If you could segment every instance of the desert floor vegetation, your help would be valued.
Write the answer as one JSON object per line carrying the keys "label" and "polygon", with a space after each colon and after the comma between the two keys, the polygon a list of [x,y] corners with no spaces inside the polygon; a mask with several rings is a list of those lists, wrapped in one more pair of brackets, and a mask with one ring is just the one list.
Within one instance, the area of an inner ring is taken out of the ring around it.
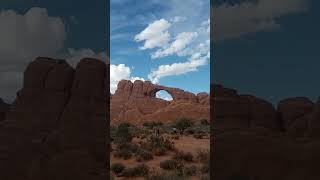
{"label": "desert floor vegetation", "polygon": [[192,179],[209,179],[210,159],[209,149],[210,147],[210,124],[208,120],[195,121],[185,118],[181,118],[169,124],[164,124],[160,122],[152,121],[145,122],[142,126],[137,126],[127,123],[122,123],[111,127],[110,135],[111,141],[111,153],[110,172],[113,179],[138,179],[169,180],[173,179],[177,180]]}

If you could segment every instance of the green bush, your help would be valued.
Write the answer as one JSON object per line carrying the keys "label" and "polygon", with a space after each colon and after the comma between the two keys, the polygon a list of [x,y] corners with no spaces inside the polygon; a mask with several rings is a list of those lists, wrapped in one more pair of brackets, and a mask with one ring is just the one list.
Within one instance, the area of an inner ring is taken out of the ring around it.
{"label": "green bush", "polygon": [[173,142],[166,138],[165,138],[162,136],[151,135],[149,138],[147,138],[146,142],[141,143],[141,147],[145,149],[154,153],[157,152],[162,151],[162,152],[175,149],[174,148],[174,146]]}
{"label": "green bush", "polygon": [[119,125],[116,130],[113,131],[115,131],[113,136],[114,136],[113,138],[115,143],[117,144],[121,144],[131,142],[133,137],[132,138],[132,134],[131,134],[129,129],[130,125],[131,124],[125,123],[123,123]]}
{"label": "green bush", "polygon": [[131,168],[129,168],[126,169],[122,172],[122,176],[127,177],[132,177],[147,176],[149,172],[149,167],[144,164],[140,164],[135,167]]}
{"label": "green bush", "polygon": [[200,124],[206,126],[210,125],[210,122],[206,119],[201,119],[200,122]]}
{"label": "green bush", "polygon": [[154,151],[154,154],[157,156],[162,156],[166,154],[167,149],[164,147],[158,147],[160,148],[156,148]]}
{"label": "green bush", "polygon": [[202,151],[198,151],[197,155],[197,159],[201,162],[204,163],[208,161],[210,161],[210,154],[209,150],[200,150]]}
{"label": "green bush", "polygon": [[196,175],[197,171],[197,167],[194,165],[187,167],[184,168],[184,174],[188,176],[192,176]]}
{"label": "green bush", "polygon": [[181,165],[178,161],[174,160],[163,160],[165,161],[161,161],[160,164],[160,168],[164,169],[165,170],[173,170],[178,169],[182,166]]}
{"label": "green bush", "polygon": [[137,150],[136,156],[138,161],[147,161],[153,159],[153,155],[149,152],[141,149],[138,151]]}
{"label": "green bush", "polygon": [[182,151],[177,151],[174,156],[174,159],[177,160],[181,161],[184,160],[189,162],[193,161],[193,157],[192,153],[188,152],[186,153]]}
{"label": "green bush", "polygon": [[182,132],[189,127],[193,126],[194,123],[192,122],[193,121],[187,118],[182,118],[178,120],[173,123],[173,127],[176,128]]}
{"label": "green bush", "polygon": [[120,144],[118,145],[118,149],[125,149],[133,153],[135,153],[141,148],[137,145],[132,143],[122,143],[124,144]]}
{"label": "green bush", "polygon": [[126,149],[117,149],[114,154],[115,158],[116,157],[122,158],[126,160],[131,158],[132,156],[132,152],[130,150]]}
{"label": "green bush", "polygon": [[112,164],[111,168],[112,172],[114,172],[116,174],[120,174],[125,168],[125,166],[121,163],[116,163]]}
{"label": "green bush", "polygon": [[150,176],[147,177],[147,180],[185,180],[188,179],[184,176],[181,176],[180,172],[179,172],[176,170],[172,171],[165,171],[159,172]]}

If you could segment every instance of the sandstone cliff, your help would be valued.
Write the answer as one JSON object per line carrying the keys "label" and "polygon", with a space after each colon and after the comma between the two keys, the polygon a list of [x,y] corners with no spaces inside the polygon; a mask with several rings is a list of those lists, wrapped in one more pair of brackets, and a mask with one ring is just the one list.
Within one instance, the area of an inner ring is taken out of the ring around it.
{"label": "sandstone cliff", "polygon": [[[137,80],[133,83],[127,80],[123,80],[119,82],[116,92],[111,98],[110,110],[111,116],[111,124],[116,124],[122,122],[129,122],[136,125],[141,125],[147,121],[152,121],[171,122],[180,118],[184,117],[196,120],[203,119],[210,119],[209,95],[206,93],[199,93],[198,95],[176,88],[167,87],[153,84],[148,81],[145,82]],[[156,98],[156,93],[161,90],[166,90],[173,98],[171,102]]]}
{"label": "sandstone cliff", "polygon": [[320,102],[313,102],[304,97],[294,97],[281,101],[276,108],[264,100],[253,96],[243,95],[239,95],[236,90],[225,88],[218,85],[214,85],[211,90],[213,94],[211,99],[213,107],[212,130],[212,142],[211,147],[213,153],[211,159],[213,171],[212,176],[213,179],[226,179],[235,178],[267,180],[287,180],[316,179],[320,178],[319,166],[320,158],[319,154],[320,146],[319,136],[320,132],[320,120],[319,116],[320,108]]}
{"label": "sandstone cliff", "polygon": [[46,180],[69,179],[86,180],[90,179],[103,180],[107,178],[107,168],[108,164],[106,151],[107,147],[106,140],[108,134],[107,121],[108,113],[105,83],[107,76],[106,65],[102,61],[88,58],[81,60],[75,69],[71,67],[63,60],[58,60],[47,58],[38,58],[27,67],[24,76],[23,88],[18,92],[16,100],[11,106],[9,112],[6,113],[6,118],[0,124],[0,140],[1,144],[0,153],[0,179],[21,180],[21,179],[32,180]]}

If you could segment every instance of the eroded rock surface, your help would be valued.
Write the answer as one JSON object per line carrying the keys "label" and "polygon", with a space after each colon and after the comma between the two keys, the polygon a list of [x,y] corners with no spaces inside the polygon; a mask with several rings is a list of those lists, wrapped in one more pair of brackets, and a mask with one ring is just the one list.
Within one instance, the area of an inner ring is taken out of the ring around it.
{"label": "eroded rock surface", "polygon": [[106,66],[102,61],[94,59],[82,59],[75,70],[63,60],[58,60],[47,58],[38,58],[30,64],[25,71],[23,88],[19,91],[16,99],[6,116],[5,120],[0,123],[0,167],[1,171],[0,175],[0,179],[21,180],[39,180],[74,179],[81,180],[94,179],[105,180],[107,177],[107,157],[105,152],[107,148],[106,139],[108,134],[107,117],[108,117],[107,100],[105,94],[105,81],[107,77]]}
{"label": "eroded rock surface", "polygon": [[308,99],[303,97],[297,97],[286,99],[280,102],[276,108],[266,101],[256,97],[247,95],[239,95],[236,90],[225,88],[219,85],[213,85],[211,92],[213,93],[212,98],[213,109],[212,128],[213,129],[211,145],[213,152],[211,160],[211,164],[213,169],[212,176],[213,179],[249,179],[270,180],[268,179],[283,180],[320,179],[320,173],[319,168],[320,157],[318,152],[320,148],[319,138],[320,106],[319,102],[314,103]]}
{"label": "eroded rock surface", "polygon": [[[141,125],[147,121],[153,121],[170,122],[178,119],[184,117],[196,120],[203,119],[210,119],[209,96],[207,93],[199,93],[198,95],[176,88],[167,87],[153,84],[148,81],[142,82],[144,81],[137,80],[133,83],[127,80],[123,80],[119,82],[118,87],[114,95],[112,95],[111,102],[111,123],[116,124],[122,122],[129,122],[136,125]],[[171,101],[167,101],[162,99],[156,98],[156,93],[161,90],[167,91],[172,96],[173,100]]]}

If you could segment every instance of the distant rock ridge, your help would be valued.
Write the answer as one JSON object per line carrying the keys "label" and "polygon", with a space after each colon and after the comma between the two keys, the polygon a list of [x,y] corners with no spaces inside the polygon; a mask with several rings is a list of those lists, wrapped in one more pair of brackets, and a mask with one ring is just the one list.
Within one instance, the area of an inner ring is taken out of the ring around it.
{"label": "distant rock ridge", "polygon": [[212,89],[212,99],[214,128],[216,133],[229,129],[246,129],[263,128],[267,130],[283,132],[287,133],[288,135],[304,137],[305,136],[320,136],[320,101],[315,103],[304,97],[294,97],[285,99],[279,102],[276,108],[270,103],[260,98],[250,95],[239,95],[236,90],[224,87],[220,85],[214,85]]}
{"label": "distant rock ridge", "polygon": [[0,121],[0,140],[1,144],[0,151],[0,179],[21,180],[44,180],[69,179],[86,180],[90,179],[97,180],[103,180],[107,179],[107,168],[109,164],[107,161],[106,151],[107,147],[106,140],[108,136],[108,112],[105,82],[109,75],[105,63],[97,59],[87,58],[81,60],[75,69],[70,66],[66,61],[42,57],[39,57],[29,64],[24,74],[23,88],[17,94],[17,98],[6,113],[5,120]]}
{"label": "distant rock ridge", "polygon": [[[183,117],[196,120],[203,119],[210,119],[210,111],[209,102],[210,104],[209,94],[203,92],[196,95],[190,92],[185,91],[181,89],[152,84],[149,80],[144,82],[139,80],[134,81],[134,83],[128,80],[121,80],[118,84],[116,92],[111,97],[110,114],[111,112],[111,124],[116,124],[122,122],[129,122],[137,125],[141,125],[145,122],[150,121],[170,122]],[[172,96],[173,100],[170,102],[162,99],[156,98],[156,93],[161,90],[168,92]]]}
{"label": "distant rock ridge", "polygon": [[211,90],[212,113],[211,132],[211,146],[213,153],[211,157],[212,179],[230,179],[237,178],[267,180],[287,180],[316,179],[320,178],[319,164],[320,160],[319,152],[320,148],[320,101],[314,103],[307,98],[303,97],[296,97],[284,99],[275,107],[270,103],[262,99],[249,95],[239,95],[236,90],[227,88],[220,85],[212,85]]}

